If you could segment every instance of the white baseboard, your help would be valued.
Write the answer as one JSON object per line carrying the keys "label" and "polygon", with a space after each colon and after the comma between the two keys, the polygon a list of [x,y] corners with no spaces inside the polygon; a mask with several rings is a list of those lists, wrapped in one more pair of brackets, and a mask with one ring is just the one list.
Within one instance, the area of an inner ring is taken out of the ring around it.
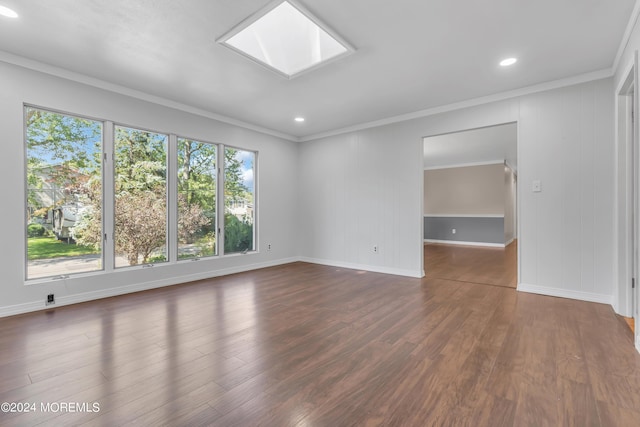
{"label": "white baseboard", "polygon": [[625,316],[624,315],[624,314],[620,312],[617,298],[612,298],[612,302],[611,304],[613,309],[616,314]]}
{"label": "white baseboard", "polygon": [[420,278],[424,277],[424,271],[417,271],[375,266],[369,265],[352,263],[330,260],[305,257],[299,257],[298,260],[304,262],[328,266],[367,271],[371,272],[388,274],[416,278]]}
{"label": "white baseboard", "polygon": [[568,290],[564,289],[519,283],[517,287],[518,291],[537,294],[585,301],[612,305],[613,299],[611,295],[597,294],[588,292]]}
{"label": "white baseboard", "polygon": [[504,248],[505,244],[496,243],[480,242],[452,241],[454,240],[444,240],[424,239],[424,243],[437,243],[457,245],[471,246],[486,247],[495,247]]}
{"label": "white baseboard", "polygon": [[48,306],[42,301],[25,303],[9,306],[0,307],[0,318],[4,317],[53,308],[105,298],[136,292],[148,290],[206,279],[233,274],[264,268],[286,264],[299,261],[298,257],[293,257],[272,261],[246,265],[211,271],[184,276],[175,277],[125,286],[95,291],[87,292],[56,298],[55,305]]}
{"label": "white baseboard", "polygon": [[42,310],[49,307],[43,302],[39,301],[40,302],[35,302],[25,303],[8,306],[0,307],[0,318],[3,317],[11,316],[35,311]]}

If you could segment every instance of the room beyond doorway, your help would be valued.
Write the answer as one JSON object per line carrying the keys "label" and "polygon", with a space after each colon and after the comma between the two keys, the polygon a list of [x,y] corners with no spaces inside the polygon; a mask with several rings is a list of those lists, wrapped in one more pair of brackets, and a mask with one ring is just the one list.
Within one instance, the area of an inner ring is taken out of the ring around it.
{"label": "room beyond doorway", "polygon": [[424,267],[426,277],[438,278],[514,288],[518,285],[518,202],[518,163],[517,159],[518,131],[517,122],[424,137],[423,212]]}
{"label": "room beyond doorway", "polygon": [[516,288],[517,282],[517,239],[504,248],[490,247],[482,247],[442,244],[424,244],[424,259],[426,274],[426,278],[441,279],[512,288]]}

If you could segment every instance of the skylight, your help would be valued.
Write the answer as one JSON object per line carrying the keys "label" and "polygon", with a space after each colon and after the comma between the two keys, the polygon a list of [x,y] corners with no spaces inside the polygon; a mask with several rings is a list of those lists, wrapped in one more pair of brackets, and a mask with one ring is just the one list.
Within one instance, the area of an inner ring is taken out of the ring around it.
{"label": "skylight", "polygon": [[217,41],[273,70],[289,78],[353,51],[351,47],[332,33],[307,11],[300,6],[290,1],[283,1],[270,4],[267,8],[241,23]]}
{"label": "skylight", "polygon": [[18,16],[18,14],[13,10],[7,7],[3,6],[0,5],[0,15],[11,18],[17,18]]}

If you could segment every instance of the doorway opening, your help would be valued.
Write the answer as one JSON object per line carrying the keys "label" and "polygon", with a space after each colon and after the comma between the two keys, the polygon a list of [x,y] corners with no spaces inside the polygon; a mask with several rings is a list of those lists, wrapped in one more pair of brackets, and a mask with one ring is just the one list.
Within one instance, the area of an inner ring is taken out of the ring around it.
{"label": "doorway opening", "polygon": [[516,288],[518,281],[517,122],[427,137],[423,139],[424,183],[423,229],[425,274],[427,278],[442,279]]}

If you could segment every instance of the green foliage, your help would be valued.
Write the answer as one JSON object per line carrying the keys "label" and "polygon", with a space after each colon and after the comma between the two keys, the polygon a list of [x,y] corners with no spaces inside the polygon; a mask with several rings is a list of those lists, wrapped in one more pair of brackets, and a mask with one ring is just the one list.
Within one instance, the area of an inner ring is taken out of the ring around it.
{"label": "green foliage", "polygon": [[[62,204],[84,193],[87,175],[100,174],[101,124],[94,121],[30,108],[26,108],[27,175],[28,193],[28,203],[36,210],[49,208],[57,204]],[[54,199],[52,206],[40,206],[39,191],[48,191],[48,196]],[[56,200],[57,194],[64,194],[64,200]]]}
{"label": "green foliage", "polygon": [[217,147],[212,144],[183,139],[178,139],[178,193],[184,195],[187,205],[197,205],[201,207],[204,212],[215,212],[215,204],[216,202],[215,191],[217,172],[216,153]]}
{"label": "green foliage", "polygon": [[58,240],[54,237],[32,237],[27,240],[28,248],[28,259],[30,260],[47,259],[95,254],[100,252],[94,248],[66,242]]}
{"label": "green foliage", "polygon": [[231,148],[225,148],[225,198],[227,200],[239,200],[245,198],[248,193],[248,190],[243,183],[242,176],[242,163],[237,157],[238,150]]}
{"label": "green foliage", "polygon": [[225,214],[225,232],[224,247],[225,253],[234,253],[252,250],[253,248],[253,225],[246,219],[242,221],[232,214]]}
{"label": "green foliage", "polygon": [[[243,171],[243,165],[240,155],[241,151],[231,148],[225,148],[225,203],[228,207],[234,202],[238,202],[243,201],[249,204],[253,203],[253,196],[250,190],[244,185],[242,173]],[[252,218],[245,216],[241,218],[231,213],[227,212],[225,215],[225,232],[224,249],[225,253],[235,253],[253,250],[253,224]]]}
{"label": "green foliage", "polygon": [[166,186],[166,150],[167,136],[133,129],[116,127],[115,148],[115,155],[116,193],[127,192],[150,191],[160,194],[165,192]]}
{"label": "green foliage", "polygon": [[46,231],[46,229],[40,224],[29,224],[27,227],[27,236],[30,237],[40,237],[45,235]]}
{"label": "green foliage", "polygon": [[216,160],[217,150],[216,145],[185,139],[178,139],[178,240],[181,245],[194,245],[188,253],[178,253],[179,259],[210,256],[215,254],[215,232],[216,188],[217,166]]}
{"label": "green foliage", "polygon": [[84,147],[89,142],[98,142],[101,131],[101,126],[99,122],[40,110],[32,108],[26,108],[26,124],[27,148],[30,160],[34,164],[71,162],[77,168],[82,169],[91,168],[92,158]]}
{"label": "green foliage", "polygon": [[134,265],[140,263],[161,262],[157,256],[151,259],[152,252],[166,244],[166,150],[167,136],[133,129],[117,127],[115,140],[116,190],[115,223],[116,231],[115,238],[116,252],[126,254],[129,264]]}
{"label": "green foliage", "polygon": [[147,262],[148,263],[152,264],[153,263],[164,262],[168,261],[167,260],[166,256],[162,255],[160,255],[150,256]]}

